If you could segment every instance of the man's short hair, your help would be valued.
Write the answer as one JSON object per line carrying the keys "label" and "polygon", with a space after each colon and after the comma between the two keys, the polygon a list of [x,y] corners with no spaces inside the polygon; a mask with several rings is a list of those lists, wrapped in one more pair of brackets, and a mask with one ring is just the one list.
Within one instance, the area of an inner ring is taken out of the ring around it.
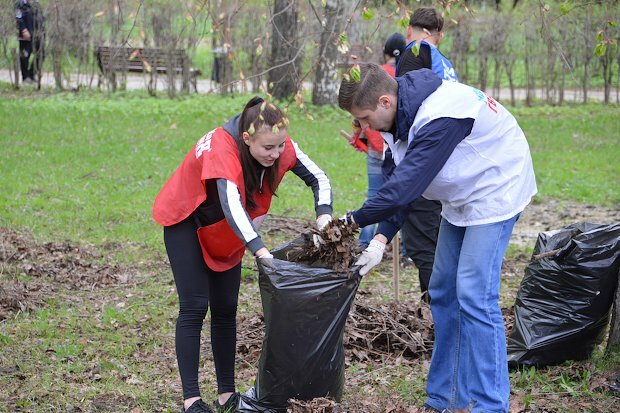
{"label": "man's short hair", "polygon": [[414,12],[410,17],[409,25],[414,28],[420,28],[425,29],[431,32],[435,31],[440,32],[443,30],[444,20],[440,13],[439,13],[433,8],[427,8],[423,7],[421,8],[417,8]]}
{"label": "man's short hair", "polygon": [[360,76],[359,80],[354,79],[354,76],[343,77],[340,86],[338,98],[339,107],[350,112],[353,107],[364,110],[375,110],[378,104],[380,96],[387,94],[397,95],[398,89],[398,83],[380,66],[373,63],[367,64],[360,64]]}

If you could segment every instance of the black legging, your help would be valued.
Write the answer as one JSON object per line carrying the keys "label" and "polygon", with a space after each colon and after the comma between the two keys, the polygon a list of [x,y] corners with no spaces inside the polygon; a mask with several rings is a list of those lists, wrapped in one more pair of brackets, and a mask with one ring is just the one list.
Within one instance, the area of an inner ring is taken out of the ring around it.
{"label": "black legging", "polygon": [[174,277],[179,298],[179,314],[176,326],[176,351],[184,398],[199,397],[198,374],[200,346],[200,336],[204,319],[209,307],[211,312],[211,342],[218,386],[218,394],[235,391],[234,371],[236,346],[236,314],[240,282],[241,264],[223,272],[216,272],[208,268],[204,261],[196,233],[197,225],[191,216],[178,224],[164,228],[164,241]]}

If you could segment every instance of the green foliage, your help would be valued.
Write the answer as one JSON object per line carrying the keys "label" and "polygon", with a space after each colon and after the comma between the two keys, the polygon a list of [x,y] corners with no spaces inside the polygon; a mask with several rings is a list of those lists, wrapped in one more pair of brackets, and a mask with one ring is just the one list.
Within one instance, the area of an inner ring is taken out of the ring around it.
{"label": "green foliage", "polygon": [[349,72],[352,79],[356,82],[360,82],[361,80],[361,73],[360,66],[358,65],[354,65],[350,70]]}
{"label": "green foliage", "polygon": [[365,7],[364,6],[362,13],[362,18],[367,21],[369,21],[373,19],[375,14],[373,10],[369,8]]}
{"label": "green foliage", "polygon": [[417,42],[410,48],[411,51],[416,57],[419,56],[421,43]]}

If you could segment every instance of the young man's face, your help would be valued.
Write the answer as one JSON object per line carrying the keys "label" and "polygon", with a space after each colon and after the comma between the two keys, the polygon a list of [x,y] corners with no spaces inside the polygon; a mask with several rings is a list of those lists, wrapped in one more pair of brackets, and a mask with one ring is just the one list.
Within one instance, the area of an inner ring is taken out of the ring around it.
{"label": "young man's face", "polygon": [[355,107],[351,108],[350,112],[359,122],[362,129],[369,128],[374,130],[387,132],[391,130],[393,125],[396,113],[396,102],[392,97],[386,96],[380,96],[378,105],[374,110],[368,109],[362,109]]}

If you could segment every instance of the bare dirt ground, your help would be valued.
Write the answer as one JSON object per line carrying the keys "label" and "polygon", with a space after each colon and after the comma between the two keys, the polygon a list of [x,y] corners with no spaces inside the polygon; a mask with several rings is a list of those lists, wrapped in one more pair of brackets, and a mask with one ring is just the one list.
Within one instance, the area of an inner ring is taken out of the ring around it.
{"label": "bare dirt ground", "polygon": [[620,222],[620,204],[613,207],[605,207],[582,204],[570,201],[548,200],[544,202],[530,204],[524,211],[516,225],[510,242],[519,245],[534,245],[537,239],[538,233],[558,229],[570,224],[583,221],[592,223],[609,224]]}
{"label": "bare dirt ground", "polygon": [[[292,402],[289,411],[297,413],[318,412],[416,413],[420,402],[402,401],[390,383],[391,371],[411,370],[410,374],[423,377],[428,367],[432,345],[432,322],[428,306],[419,300],[415,280],[404,284],[400,303],[390,302],[391,287],[385,280],[390,278],[391,271],[390,260],[385,259],[375,281],[363,281],[348,320],[345,335],[346,363],[347,368],[346,385],[348,396],[339,405],[325,399]],[[19,312],[26,312],[46,305],[46,299],[60,291],[99,291],[99,294],[89,294],[89,298],[105,300],[105,290],[120,285],[131,285],[140,275],[140,269],[123,267],[113,262],[105,250],[63,242],[36,243],[30,235],[0,227],[0,322]],[[551,200],[529,206],[517,223],[511,243],[532,248],[539,232],[557,229],[579,221],[608,224],[620,221],[620,207],[597,207],[569,202]],[[566,394],[538,394],[534,386],[533,394],[514,390],[511,399],[511,412],[534,411],[540,412],[573,411],[612,411],[609,399],[592,397],[568,398]],[[239,315],[238,355],[240,359],[238,377],[247,382],[254,376],[262,342],[263,322],[258,306],[255,302],[253,308]],[[529,257],[524,253],[516,253],[505,260],[503,276],[508,279],[508,290],[502,298],[505,320],[509,331],[512,321],[510,307]],[[306,221],[271,215],[261,232],[270,243],[294,238],[309,228]],[[586,371],[596,371],[588,362],[567,367],[561,366],[549,368],[548,375],[579,377]],[[590,380],[590,390],[595,392],[606,387],[615,377],[613,373],[595,374]],[[241,300],[256,300],[256,290],[242,296]],[[29,276],[30,281],[26,283],[19,280],[19,274]],[[403,269],[404,277],[412,270]]]}

